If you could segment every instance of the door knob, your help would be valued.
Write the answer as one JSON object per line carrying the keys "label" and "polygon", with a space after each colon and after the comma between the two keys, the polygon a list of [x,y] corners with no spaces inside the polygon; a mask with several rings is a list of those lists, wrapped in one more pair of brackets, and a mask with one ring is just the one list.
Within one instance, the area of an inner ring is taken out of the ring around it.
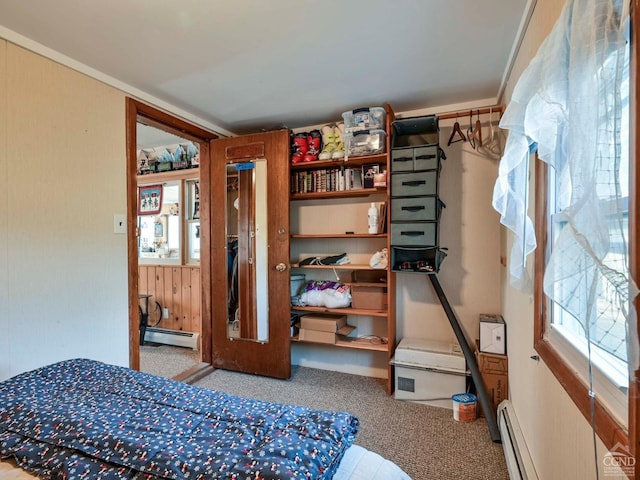
{"label": "door knob", "polygon": [[275,269],[280,272],[284,272],[287,268],[286,264],[284,263],[280,263],[275,266]]}

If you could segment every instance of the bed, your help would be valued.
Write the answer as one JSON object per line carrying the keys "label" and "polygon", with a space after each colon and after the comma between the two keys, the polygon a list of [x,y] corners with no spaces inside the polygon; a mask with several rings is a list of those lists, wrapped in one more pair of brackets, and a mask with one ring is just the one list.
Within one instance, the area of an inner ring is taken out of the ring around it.
{"label": "bed", "polygon": [[411,480],[404,472],[391,462],[354,444],[359,427],[359,419],[346,412],[318,410],[239,397],[88,359],[71,359],[18,375],[0,383],[0,459],[9,461],[0,463],[0,478],[28,478],[33,474],[44,478],[126,480],[178,479],[294,480],[302,479],[369,480]]}

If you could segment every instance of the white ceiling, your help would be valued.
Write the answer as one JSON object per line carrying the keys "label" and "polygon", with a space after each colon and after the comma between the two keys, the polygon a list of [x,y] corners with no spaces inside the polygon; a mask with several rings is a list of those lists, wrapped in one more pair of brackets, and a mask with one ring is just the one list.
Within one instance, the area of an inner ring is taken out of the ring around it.
{"label": "white ceiling", "polygon": [[173,106],[223,131],[240,134],[283,126],[295,128],[339,120],[342,112],[353,108],[390,103],[396,112],[430,108],[487,99],[497,101],[518,33],[532,0],[206,0],[0,0],[0,36],[28,47],[44,47]]}

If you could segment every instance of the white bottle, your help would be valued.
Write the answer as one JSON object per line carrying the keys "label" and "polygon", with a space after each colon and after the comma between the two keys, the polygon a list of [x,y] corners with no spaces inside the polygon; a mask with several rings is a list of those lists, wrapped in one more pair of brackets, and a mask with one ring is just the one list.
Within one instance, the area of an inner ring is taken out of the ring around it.
{"label": "white bottle", "polygon": [[378,222],[378,210],[375,203],[373,201],[368,210],[368,234],[377,234]]}

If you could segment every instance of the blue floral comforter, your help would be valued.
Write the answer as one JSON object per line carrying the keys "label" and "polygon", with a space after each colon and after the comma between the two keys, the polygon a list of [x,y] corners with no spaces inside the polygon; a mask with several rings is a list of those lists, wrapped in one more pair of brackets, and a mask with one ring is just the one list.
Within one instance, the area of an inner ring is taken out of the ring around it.
{"label": "blue floral comforter", "polygon": [[14,457],[21,466],[44,477],[67,479],[235,479],[239,480],[274,479],[288,480],[332,478],[345,451],[353,442],[359,427],[358,419],[348,413],[324,411],[242,398],[87,359],[75,359],[58,363],[16,376],[0,384],[0,458]]}

